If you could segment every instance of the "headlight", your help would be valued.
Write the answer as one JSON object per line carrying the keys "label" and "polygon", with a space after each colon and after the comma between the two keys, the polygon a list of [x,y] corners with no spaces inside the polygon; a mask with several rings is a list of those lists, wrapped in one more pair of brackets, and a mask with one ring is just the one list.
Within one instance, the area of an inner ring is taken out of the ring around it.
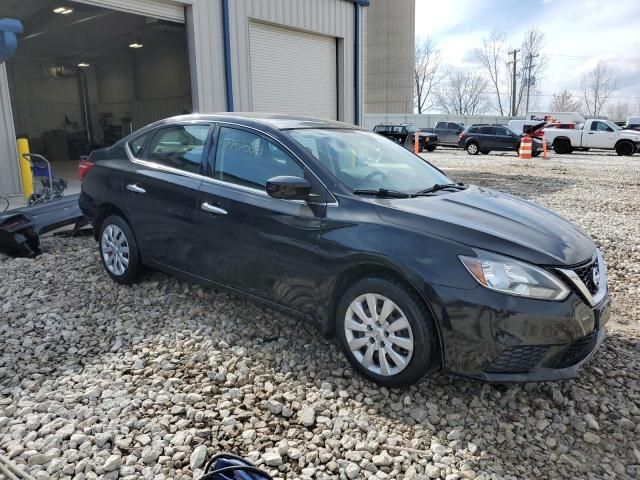
{"label": "headlight", "polygon": [[477,250],[478,257],[458,256],[463,264],[472,276],[482,285],[492,290],[507,294],[546,300],[562,300],[567,297],[570,291],[561,281],[550,273],[538,267],[503,256],[483,251]]}

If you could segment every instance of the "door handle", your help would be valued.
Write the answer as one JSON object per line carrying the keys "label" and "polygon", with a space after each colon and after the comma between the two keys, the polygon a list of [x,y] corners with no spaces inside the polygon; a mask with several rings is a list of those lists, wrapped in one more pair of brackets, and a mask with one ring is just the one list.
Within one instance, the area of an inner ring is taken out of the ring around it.
{"label": "door handle", "polygon": [[595,133],[593,132],[588,132],[589,135],[593,135]]}
{"label": "door handle", "polygon": [[144,194],[146,191],[145,189],[136,184],[128,184],[126,188],[130,191],[136,193]]}
{"label": "door handle", "polygon": [[201,204],[201,209],[207,212],[221,215],[225,215],[229,212],[223,209],[210,204],[206,202],[205,202]]}

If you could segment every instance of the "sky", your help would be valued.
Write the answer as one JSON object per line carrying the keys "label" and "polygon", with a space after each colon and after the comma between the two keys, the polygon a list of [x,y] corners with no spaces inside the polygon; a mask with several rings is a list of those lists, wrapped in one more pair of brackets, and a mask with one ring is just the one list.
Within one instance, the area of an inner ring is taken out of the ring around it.
{"label": "sky", "polygon": [[457,67],[480,68],[474,58],[473,50],[482,46],[482,40],[497,28],[505,31],[509,45],[518,48],[526,31],[533,26],[545,32],[545,44],[542,50],[547,66],[542,78],[537,78],[540,95],[536,100],[536,109],[546,109],[553,93],[568,89],[576,94],[580,94],[580,78],[603,59],[615,73],[619,87],[612,95],[612,102],[622,101],[630,103],[634,112],[640,113],[640,0],[452,0],[446,1],[416,0],[416,39],[429,37],[435,42],[444,62]]}

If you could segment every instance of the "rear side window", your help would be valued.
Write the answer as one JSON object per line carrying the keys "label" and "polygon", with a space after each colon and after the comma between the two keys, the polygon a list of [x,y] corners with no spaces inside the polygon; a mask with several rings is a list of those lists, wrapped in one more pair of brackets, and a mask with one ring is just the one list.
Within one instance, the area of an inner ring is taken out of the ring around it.
{"label": "rear side window", "polygon": [[147,132],[141,135],[140,135],[132,140],[128,143],[129,148],[135,158],[140,154],[148,139],[151,135],[151,132]]}
{"label": "rear side window", "polygon": [[481,127],[479,133],[482,134],[492,135],[494,132],[494,127]]}
{"label": "rear side window", "polygon": [[264,190],[268,179],[278,176],[291,176],[304,177],[304,172],[301,166],[279,147],[265,138],[249,132],[232,128],[222,127],[219,134],[215,161],[214,178],[227,182],[257,189]]}
{"label": "rear side window", "polygon": [[182,170],[193,173],[199,173],[204,146],[208,135],[209,129],[209,125],[178,125],[170,127],[164,128],[157,131],[152,140],[148,150],[148,159],[162,165]]}
{"label": "rear side window", "polygon": [[447,126],[447,122],[439,122],[436,124],[436,128],[439,128],[444,129],[448,128]]}

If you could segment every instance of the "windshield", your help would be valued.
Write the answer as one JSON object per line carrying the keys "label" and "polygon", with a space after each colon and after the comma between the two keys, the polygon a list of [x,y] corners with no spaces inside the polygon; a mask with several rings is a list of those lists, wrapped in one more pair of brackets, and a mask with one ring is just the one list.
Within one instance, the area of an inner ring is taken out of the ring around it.
{"label": "windshield", "polygon": [[357,130],[310,129],[288,130],[289,135],[327,168],[342,183],[352,190],[361,189],[373,190],[384,189],[412,194],[439,184],[451,184],[451,180],[428,163],[397,144],[381,136],[369,132]]}

